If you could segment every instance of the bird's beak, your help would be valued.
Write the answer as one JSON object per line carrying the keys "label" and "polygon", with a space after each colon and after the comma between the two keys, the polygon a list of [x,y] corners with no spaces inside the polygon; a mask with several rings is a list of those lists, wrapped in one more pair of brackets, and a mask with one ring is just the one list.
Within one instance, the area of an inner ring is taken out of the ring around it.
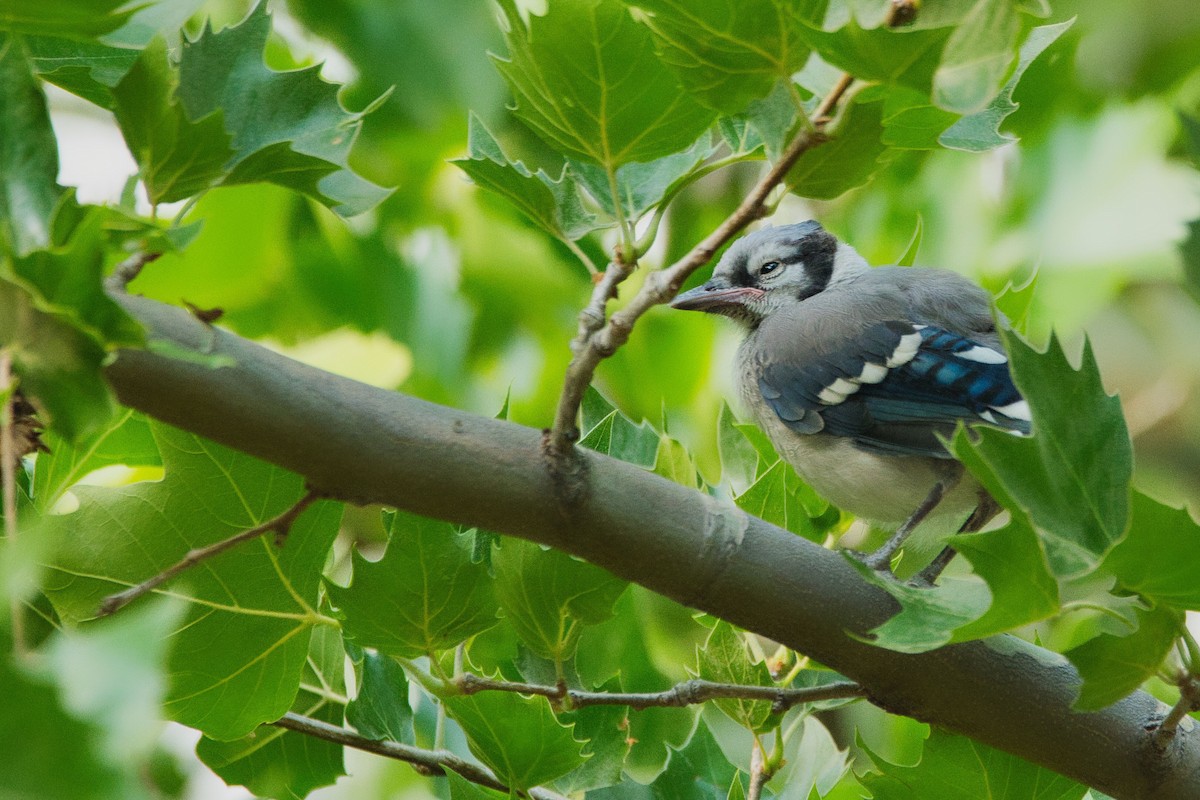
{"label": "bird's beak", "polygon": [[670,307],[681,310],[716,311],[722,308],[745,305],[750,296],[762,295],[762,291],[756,288],[731,286],[722,280],[714,279],[702,285],[679,295],[671,302]]}

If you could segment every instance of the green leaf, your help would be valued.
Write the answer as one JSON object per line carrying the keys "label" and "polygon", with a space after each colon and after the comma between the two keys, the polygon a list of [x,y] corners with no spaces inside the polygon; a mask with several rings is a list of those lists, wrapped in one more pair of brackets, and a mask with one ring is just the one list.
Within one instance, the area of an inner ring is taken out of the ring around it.
{"label": "green leaf", "polygon": [[[574,736],[587,741],[582,751],[587,760],[581,765],[553,782],[552,787],[563,794],[578,796],[579,793],[619,783],[632,743],[630,739],[630,713],[628,708],[615,705],[594,705],[558,714],[560,721],[573,725]],[[596,689],[602,691],[620,691],[620,681],[614,678]]]}
{"label": "green leaf", "polygon": [[1103,563],[1104,570],[1116,576],[1122,586],[1154,601],[1189,610],[1200,610],[1200,587],[1196,580],[1194,566],[1200,562],[1200,527],[1187,511],[1162,504],[1135,490],[1132,497],[1130,526],[1127,536],[1113,548]]}
{"label": "green leaf", "polygon": [[904,149],[933,150],[941,147],[939,136],[961,117],[956,114],[934,107],[925,93],[907,87],[899,86],[889,89],[885,97],[882,121],[884,127],[882,141],[889,146]]}
{"label": "green leaf", "polygon": [[[0,660],[0,686],[4,687],[5,713],[0,714],[0,748],[7,756],[0,760],[0,796],[8,798],[70,798],[74,800],[113,800],[120,797],[135,800],[148,796],[134,775],[124,775],[114,760],[104,756],[97,730],[63,709],[56,691],[41,678],[25,673],[11,663],[6,653]],[[63,758],[64,743],[71,743],[71,757]]]}
{"label": "green leaf", "polygon": [[833,199],[851,189],[866,183],[880,166],[888,148],[882,141],[883,131],[882,115],[884,103],[881,99],[867,100],[860,93],[849,106],[832,139],[806,151],[787,174],[785,180],[790,189],[800,196],[815,199]]}
{"label": "green leaf", "polygon": [[359,693],[346,707],[346,721],[362,735],[374,740],[387,740],[414,745],[414,715],[408,701],[408,679],[402,667],[390,657],[368,651],[364,653],[359,670]]}
{"label": "green leaf", "polygon": [[115,103],[112,91],[138,60],[140,50],[112,46],[92,40],[78,40],[56,36],[25,36],[24,40],[33,70],[40,77],[99,106],[113,110]]}
{"label": "green leaf", "polygon": [[[616,172],[616,188],[622,209],[627,219],[635,220],[668,197],[672,189],[685,179],[716,151],[710,136],[706,131],[693,145],[686,150],[647,162],[635,162],[622,165]],[[582,184],[608,214],[616,216],[616,204],[605,169],[584,161],[567,159],[571,172],[578,176]]]}
{"label": "green leaf", "polygon": [[606,400],[590,385],[585,394],[581,412],[583,436],[579,445],[624,461],[648,468],[655,466],[660,436],[647,422],[635,424]]}
{"label": "green leaf", "polygon": [[107,425],[115,407],[108,386],[100,373],[108,355],[106,349],[95,336],[80,329],[77,317],[52,308],[25,284],[0,276],[0,346],[7,347],[12,354],[14,370],[26,395],[45,415],[44,421],[67,440],[76,441]]}
{"label": "green leaf", "polygon": [[508,800],[511,796],[466,780],[453,771],[447,771],[446,776],[450,790],[450,800]]}
{"label": "green leaf", "polygon": [[[818,800],[829,795],[833,788],[846,774],[851,772],[847,751],[839,748],[828,728],[816,716],[803,716],[802,730],[795,730],[784,740],[783,751],[784,761],[782,769],[768,782],[767,789],[776,791],[776,796],[782,800],[789,798],[803,798],[807,800]],[[784,722],[784,731],[790,724]]]}
{"label": "green leaf", "polygon": [[496,624],[496,606],[486,568],[472,560],[472,548],[468,536],[457,533],[451,524],[397,512],[388,518],[389,546],[379,562],[370,562],[357,553],[354,557],[354,580],[348,588],[327,584],[331,601],[343,614],[346,637],[359,646],[376,648],[385,653],[405,658],[430,655],[453,646]]}
{"label": "green leaf", "polygon": [[583,207],[576,184],[565,172],[559,179],[553,179],[540,169],[535,174],[519,161],[510,161],[501,149],[499,144],[478,118],[471,114],[469,121],[468,146],[469,157],[451,162],[460,168],[477,184],[496,192],[509,200],[536,224],[560,239],[575,240],[600,226],[595,217]]}
{"label": "green leaf", "polygon": [[960,114],[980,112],[1000,88],[1014,59],[1014,52],[1021,24],[1011,0],[977,0],[976,4],[952,33],[944,49],[941,62],[934,76],[933,100],[938,107]]}
{"label": "green leaf", "polygon": [[114,30],[124,24],[136,9],[126,0],[43,0],[33,3],[23,0],[0,0],[0,30],[42,35],[64,35],[82,38],[91,38]]}
{"label": "green leaf", "polygon": [[152,203],[171,202],[185,199],[206,190],[220,181],[227,163],[234,155],[220,110],[197,118],[189,116],[177,96],[178,77],[168,60],[166,42],[157,37],[145,49],[134,65],[113,89],[116,117],[126,141],[141,170],[141,178]]}
{"label": "green leaf", "polygon": [[[25,49],[19,38],[0,33],[0,257],[9,246],[19,256],[49,244],[51,217],[61,192],[56,182],[59,167],[56,141],[41,88],[33,77]],[[0,1],[0,26],[16,12]],[[30,8],[42,9],[40,3]]]}
{"label": "green leaf", "polygon": [[473,753],[493,770],[502,781],[514,788],[522,790],[545,783],[566,774],[584,762],[579,743],[573,736],[571,727],[559,724],[545,697],[524,698],[512,692],[492,691],[469,696],[453,696],[442,699],[447,712],[463,728]]}
{"label": "green leaf", "polygon": [[691,3],[680,0],[621,0],[642,12],[639,18],[652,30],[657,49],[663,61],[672,67],[684,88],[706,105],[725,115],[741,113],[751,101],[767,95],[777,79],[789,77],[803,66],[811,51],[800,36],[801,24],[819,25],[827,0],[803,0],[799,3],[780,0],[719,0],[703,3]]}
{"label": "green leaf", "polygon": [[[1129,483],[1132,466],[1132,448],[1118,400],[1105,392],[1090,345],[1085,343],[1079,369],[1072,368],[1055,336],[1044,353],[1038,353],[1013,334],[1001,330],[1015,380],[1033,411],[1034,436],[1025,438],[990,429],[977,429],[978,441],[972,444],[962,433],[952,443],[953,450],[1004,506],[1028,513],[1041,538],[1054,574],[1067,577],[1091,570],[1125,532],[1129,515]],[[968,455],[967,449],[975,449],[977,456]]]}
{"label": "green leaf", "polygon": [[718,446],[722,469],[722,481],[730,486],[735,495],[743,494],[755,481],[760,472],[761,457],[750,438],[737,423],[736,418],[728,403],[723,401],[718,416],[717,426]]}
{"label": "green leaf", "polygon": [[107,245],[105,225],[111,215],[105,208],[78,206],[74,199],[74,190],[70,190],[62,199],[52,218],[52,239],[47,246],[12,259],[12,273],[37,289],[42,299],[49,305],[70,313],[80,328],[93,333],[109,346],[138,346],[144,343],[143,329],[103,289]]}
{"label": "green leaf", "polygon": [[543,139],[562,154],[589,160],[610,171],[633,161],[648,161],[686,149],[711,123],[716,115],[680,89],[674,74],[656,57],[650,30],[634,21],[626,8],[615,0],[580,0],[552,5],[544,16],[531,16],[527,26],[512,0],[500,0],[509,27],[506,36],[510,57],[495,61],[515,97],[515,112]]}
{"label": "green leaf", "polygon": [[[245,786],[257,796],[288,800],[305,797],[315,788],[329,785],[345,774],[342,745],[284,729],[264,726],[246,737],[228,742],[202,737],[196,748],[197,757],[227,784]],[[333,627],[324,627],[314,632],[299,691],[291,711],[338,726],[342,723],[345,687],[343,673],[345,655],[338,632]]]}
{"label": "green leaf", "polygon": [[1138,629],[1132,633],[1124,636],[1102,634],[1065,653],[1084,679],[1075,708],[1082,710],[1096,710],[1112,704],[1132,693],[1146,680],[1155,674],[1180,633],[1183,623],[1183,615],[1178,611],[1164,606],[1151,610],[1138,610]]}
{"label": "green leaf", "polygon": [[543,548],[525,540],[507,538],[502,541],[492,554],[496,598],[506,617],[524,643],[537,655],[559,664],[573,657],[584,626],[596,624],[612,617],[612,606],[629,585],[600,568],[556,550]]}
{"label": "green leaf", "polygon": [[1050,572],[1042,546],[1036,534],[1021,515],[1014,515],[1009,524],[998,530],[954,536],[949,542],[971,563],[973,571],[987,582],[992,604],[984,615],[955,631],[951,641],[963,641],[990,636],[1050,617],[1060,609],[1061,603],[1058,583]]}
{"label": "green leaf", "polygon": [[754,483],[735,499],[736,504],[746,512],[813,541],[819,542],[824,539],[826,527],[819,524],[814,518],[823,515],[829,506],[815,492],[802,481],[791,466],[778,459],[773,465],[760,475]]}
{"label": "green leaf", "polygon": [[209,27],[195,42],[185,41],[179,65],[179,98],[191,120],[201,120],[220,110],[236,155],[222,181],[224,185],[268,181],[311,196],[343,216],[353,216],[374,207],[391,193],[351,172],[346,159],[362,125],[362,114],[347,114],[337,99],[338,87],[321,79],[319,65],[289,72],[275,72],[264,64],[262,54],[272,28],[265,3],[259,3],[243,23],[215,33]]}
{"label": "green leaf", "polygon": [[[234,739],[287,712],[295,698],[314,627],[325,621],[315,610],[320,573],[340,519],[339,504],[317,503],[298,518],[282,548],[265,536],[208,560],[159,591],[187,602],[187,618],[170,640],[170,690],[164,704],[168,716],[216,738]],[[50,561],[45,590],[61,617],[71,623],[93,618],[103,598],[152,576],[178,561],[192,548],[208,545],[265,522],[293,504],[303,492],[301,477],[160,423],[150,423],[163,458],[165,476],[161,482],[137,484],[119,489],[75,488],[81,506],[74,513],[48,518],[60,530],[87,534],[62,535],[61,546]]]}
{"label": "green leaf", "polygon": [[[727,622],[718,621],[702,648],[697,648],[697,676],[708,681],[730,684],[767,687],[775,685],[764,662],[751,658],[744,635]],[[741,725],[755,732],[764,732],[778,723],[777,715],[772,714],[772,702],[764,700],[731,699],[715,699],[715,704],[722,712]]]}
{"label": "green leaf", "polygon": [[943,576],[935,587],[917,587],[880,575],[865,565],[856,557],[848,553],[847,561],[858,570],[865,580],[892,595],[900,603],[901,611],[870,632],[871,644],[904,653],[925,652],[942,646],[951,641],[954,631],[982,617],[991,604],[991,595],[985,583],[976,577]]}
{"label": "green leaf", "polygon": [[667,435],[663,434],[660,439],[654,466],[654,471],[657,475],[690,488],[700,488],[700,477],[691,456],[683,444]]}
{"label": "green leaf", "polygon": [[1032,30],[1020,47],[1017,66],[1009,79],[988,106],[957,121],[940,135],[938,140],[943,147],[981,153],[1015,140],[1012,136],[1000,133],[999,128],[1003,121],[1019,107],[1012,99],[1016,87],[1029,65],[1074,23],[1073,19],[1060,23],[1037,27]]}
{"label": "green leaf", "polygon": [[920,763],[915,766],[892,765],[873,753],[867,752],[882,772],[863,775],[860,780],[875,800],[924,800],[931,797],[947,800],[1080,800],[1088,789],[1063,776],[972,740],[934,728],[925,744]]}
{"label": "green leaf", "polygon": [[835,31],[826,31],[816,27],[808,27],[803,32],[804,37],[826,62],[868,82],[903,85],[928,94],[941,56],[941,51],[949,36],[949,29],[877,28],[868,30],[860,27],[857,22],[851,20]]}
{"label": "green leaf", "polygon": [[51,640],[47,652],[50,667],[62,689],[63,706],[78,717],[95,723],[104,733],[105,750],[113,756],[131,762],[149,755],[158,741],[161,731],[161,702],[168,687],[163,672],[170,635],[182,621],[186,609],[182,601],[164,598],[130,609],[127,613],[83,629],[64,631]]}
{"label": "green leaf", "polygon": [[1008,281],[995,298],[996,309],[1004,316],[1015,331],[1024,334],[1028,328],[1039,273],[1035,269],[1019,286],[1012,281]]}
{"label": "green leaf", "polygon": [[672,749],[665,771],[658,775],[650,786],[646,787],[628,778],[620,784],[588,793],[588,800],[627,800],[631,798],[650,800],[726,800],[728,790],[738,772],[725,756],[707,726],[700,722],[684,748]]}

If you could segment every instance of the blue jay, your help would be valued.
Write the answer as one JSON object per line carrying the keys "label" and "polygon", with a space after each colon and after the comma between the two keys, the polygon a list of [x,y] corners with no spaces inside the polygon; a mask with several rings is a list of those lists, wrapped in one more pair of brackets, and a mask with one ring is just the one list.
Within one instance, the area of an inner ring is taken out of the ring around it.
{"label": "blue jay", "polygon": [[[897,531],[887,544],[865,559],[871,567],[884,571],[908,534],[928,516],[966,518],[960,531],[979,530],[999,508],[938,439],[952,434],[959,422],[988,425],[1024,435],[1031,430],[1029,407],[1014,386],[990,310],[989,294],[963,277],[945,270],[893,267],[870,268],[863,257],[812,221],[758,230],[738,240],[725,253],[708,282],[676,297],[671,306],[729,316],[746,330],[736,365],[742,400],[781,455],[821,496],[857,516]],[[931,581],[954,554],[948,548],[925,576]]]}

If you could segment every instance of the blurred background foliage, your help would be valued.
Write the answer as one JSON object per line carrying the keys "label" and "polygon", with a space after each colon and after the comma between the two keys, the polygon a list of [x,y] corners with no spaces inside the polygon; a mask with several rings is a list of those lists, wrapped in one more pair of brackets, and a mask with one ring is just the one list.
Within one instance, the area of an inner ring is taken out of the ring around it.
{"label": "blurred background foliage", "polygon": [[[480,0],[293,0],[272,3],[275,32],[267,61],[277,68],[324,62],[327,77],[349,83],[342,102],[357,110],[393,89],[367,122],[350,159],[357,172],[397,191],[372,213],[345,222],[309,199],[267,184],[208,192],[191,213],[204,224],[190,248],[164,257],[139,279],[137,291],[164,301],[225,309],[224,325],[329,370],[479,413],[494,414],[508,398],[511,419],[540,428],[551,420],[579,310],[590,293],[591,279],[573,255],[504,200],[473,186],[449,161],[466,152],[468,109],[477,114],[511,154],[555,174],[560,164],[505,108],[512,101],[488,54],[504,51],[495,6]],[[1003,127],[1020,141],[982,155],[945,150],[900,152],[870,183],[830,202],[784,201],[774,219],[779,223],[815,217],[877,264],[899,259],[920,223],[924,233],[916,264],[956,269],[997,291],[1036,279],[1026,332],[1040,343],[1055,329],[1076,353],[1085,334],[1092,338],[1107,388],[1119,394],[1134,438],[1137,487],[1162,500],[1200,507],[1200,308],[1180,284],[1200,295],[1200,235],[1188,241],[1188,224],[1200,216],[1200,7],[1192,0],[1056,0],[1052,22],[1077,17],[1073,27],[1031,66],[1015,92],[1020,108]],[[628,416],[661,424],[689,447],[708,481],[719,481],[715,425],[722,399],[732,396],[728,367],[737,334],[712,320],[659,308],[643,319],[628,345],[599,368],[598,385]],[[64,162],[62,183],[78,186],[85,201],[115,200],[133,167],[107,112],[56,91],[51,108]],[[664,263],[710,232],[755,178],[757,164],[717,172],[677,199],[665,221],[665,235],[646,261]],[[680,665],[693,662],[692,643],[672,639],[672,621],[686,612],[643,591],[624,598],[618,612],[651,620],[652,644],[638,643],[646,674],[683,677]],[[349,752],[351,779],[311,797],[424,797],[433,785],[405,766]],[[894,762],[916,761],[919,724],[861,704],[853,708],[865,746]],[[218,27],[239,21],[249,11],[249,0],[212,0],[193,4]],[[383,540],[376,515],[351,512],[346,519],[359,541]],[[604,242],[585,240],[581,245],[602,264]],[[829,720],[836,733],[852,731],[847,716]],[[625,297],[637,289],[637,276],[621,289]]]}

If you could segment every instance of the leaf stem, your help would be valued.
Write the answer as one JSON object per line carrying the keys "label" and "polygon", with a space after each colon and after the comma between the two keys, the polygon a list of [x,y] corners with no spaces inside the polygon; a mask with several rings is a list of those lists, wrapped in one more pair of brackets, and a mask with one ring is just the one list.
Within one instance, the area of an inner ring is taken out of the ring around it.
{"label": "leaf stem", "polygon": [[544,696],[553,701],[569,701],[573,707],[604,705],[624,705],[636,710],[654,707],[682,707],[706,702],[715,699],[739,699],[772,701],[774,712],[780,713],[798,704],[835,699],[865,697],[863,687],[851,682],[843,682],[817,687],[794,689],[767,686],[728,684],[695,679],[680,683],[665,691],[645,693],[593,692],[565,688],[562,684],[554,686],[496,680],[466,672],[455,681],[462,694],[470,695],[483,691],[505,691],[528,695]]}
{"label": "leaf stem", "polygon": [[1153,742],[1156,749],[1164,752],[1178,732],[1180,724],[1185,717],[1192,711],[1200,710],[1200,684],[1193,675],[1181,673],[1176,682],[1180,691],[1180,696],[1177,702],[1158,726],[1154,729]]}
{"label": "leaf stem", "polygon": [[467,761],[444,749],[427,750],[391,741],[379,741],[366,738],[344,728],[316,719],[289,712],[270,725],[363,751],[412,764],[419,772],[429,775],[443,775],[450,771],[475,784],[502,792],[514,793],[519,797],[527,797],[533,800],[567,800],[563,795],[541,788],[535,788],[522,793],[506,785],[491,771],[484,767]]}
{"label": "leaf stem", "polygon": [[207,546],[189,550],[181,560],[146,580],[124,591],[110,595],[103,600],[97,612],[97,617],[104,617],[112,614],[182,573],[242,543],[258,537],[268,532],[275,532],[276,543],[280,544],[298,517],[322,495],[315,490],[309,489],[296,503],[275,517],[235,535]]}

